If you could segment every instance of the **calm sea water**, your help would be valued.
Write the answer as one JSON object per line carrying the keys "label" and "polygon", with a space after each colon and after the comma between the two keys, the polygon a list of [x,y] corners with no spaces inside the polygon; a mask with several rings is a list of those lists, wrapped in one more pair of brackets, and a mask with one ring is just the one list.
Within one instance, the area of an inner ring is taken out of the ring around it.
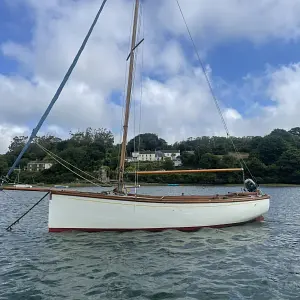
{"label": "calm sea water", "polygon": [[[272,196],[271,209],[265,217],[265,222],[223,229],[204,229],[191,233],[175,231],[167,231],[159,233],[139,232],[115,233],[47,233],[47,199],[43,202],[15,226],[10,233],[4,229],[40,197],[41,193],[0,192],[0,299],[185,299],[300,299],[300,188],[267,188],[263,190]],[[233,187],[220,188],[184,187],[142,187],[140,192],[160,194],[164,193],[174,194],[183,192],[187,194],[204,193],[218,193],[239,190]]]}

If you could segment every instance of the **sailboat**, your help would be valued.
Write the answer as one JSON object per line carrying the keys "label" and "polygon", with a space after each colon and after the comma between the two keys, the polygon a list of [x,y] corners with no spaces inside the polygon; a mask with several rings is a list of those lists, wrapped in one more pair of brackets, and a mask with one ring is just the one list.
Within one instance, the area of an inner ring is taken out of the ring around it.
{"label": "sailboat", "polygon": [[[128,193],[124,183],[124,173],[131,94],[133,77],[133,71],[136,43],[136,37],[139,7],[139,0],[135,0],[134,19],[133,21],[128,79],[121,152],[117,186],[113,190],[106,192],[87,192],[72,190],[66,190],[33,188],[2,187],[9,190],[36,191],[43,191],[49,193],[49,207],[48,226],[49,232],[76,231],[113,231],[144,230],[157,231],[171,229],[186,231],[196,230],[203,227],[222,227],[242,224],[260,219],[268,212],[270,203],[270,196],[262,193],[257,184],[251,179],[245,179],[244,184],[244,191],[219,195],[186,195],[182,194],[175,196],[163,195],[159,196]],[[243,172],[243,168],[229,168],[224,169],[175,170],[167,171],[138,171],[134,173],[143,175],[152,174],[190,173],[227,172]],[[33,134],[37,132],[41,124],[41,120]],[[20,155],[27,150],[23,150]]]}

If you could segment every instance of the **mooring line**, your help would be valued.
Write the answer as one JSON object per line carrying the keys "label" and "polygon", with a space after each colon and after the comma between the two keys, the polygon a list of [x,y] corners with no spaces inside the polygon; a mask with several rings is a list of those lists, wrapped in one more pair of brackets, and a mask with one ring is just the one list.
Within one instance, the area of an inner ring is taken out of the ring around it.
{"label": "mooring line", "polygon": [[43,197],[30,208],[20,217],[5,229],[8,231],[11,231],[12,230],[12,226],[14,226],[16,224],[26,215],[36,206],[51,192],[47,192]]}

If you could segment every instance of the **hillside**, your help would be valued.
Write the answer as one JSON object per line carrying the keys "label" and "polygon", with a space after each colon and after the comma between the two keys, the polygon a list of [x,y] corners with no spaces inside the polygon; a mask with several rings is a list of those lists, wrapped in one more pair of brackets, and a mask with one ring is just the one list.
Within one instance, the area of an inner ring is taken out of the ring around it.
{"label": "hillside", "polygon": [[[289,130],[276,129],[264,137],[256,136],[233,138],[234,143],[244,161],[259,183],[286,183],[295,184],[300,183],[300,127]],[[118,163],[119,145],[114,145],[114,136],[108,129],[88,129],[84,132],[70,133],[70,137],[64,140],[53,136],[42,136],[37,138],[36,142],[73,165],[98,177],[100,167],[105,166],[108,170],[111,179],[115,179]],[[237,153],[235,153],[230,140],[224,137],[209,137],[205,136],[179,141],[171,145],[153,133],[146,133],[139,136],[134,140],[129,141],[127,147],[129,157],[136,144],[136,151],[140,140],[139,150],[157,150],[176,149],[180,150],[181,168],[225,168],[240,167]],[[20,162],[20,183],[68,183],[76,181],[76,176],[61,165],[57,164],[50,155],[46,153],[36,144],[32,144]],[[184,175],[140,176],[139,180],[143,182],[172,183],[210,183],[214,184],[231,183],[242,183],[242,173],[231,173],[229,174],[200,174]],[[7,153],[0,156],[0,172],[2,176],[6,174],[8,168],[13,163],[28,137],[18,136],[13,139]],[[141,170],[173,169],[174,165],[170,160],[158,162],[145,162],[138,164]],[[53,162],[52,168],[41,171],[30,171],[25,169],[30,161]],[[136,163],[126,163],[126,171],[135,170]],[[16,170],[10,178],[13,182],[17,174]],[[134,180],[132,176],[127,175],[126,180]],[[250,175],[245,170],[246,176]]]}

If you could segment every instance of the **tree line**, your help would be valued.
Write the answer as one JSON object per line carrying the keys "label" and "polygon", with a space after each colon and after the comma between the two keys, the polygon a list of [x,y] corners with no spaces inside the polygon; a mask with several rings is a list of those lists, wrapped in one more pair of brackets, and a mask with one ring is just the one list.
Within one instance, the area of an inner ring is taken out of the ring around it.
{"label": "tree line", "polygon": [[[300,127],[296,127],[289,130],[276,129],[266,136],[255,136],[233,137],[232,141],[228,138],[215,136],[211,137],[205,136],[179,141],[173,144],[169,144],[163,139],[152,133],[140,134],[127,143],[127,157],[135,150],[180,150],[180,157],[182,164],[181,169],[218,168],[228,168],[241,167],[241,162],[234,150],[232,142],[241,154],[248,168],[244,164],[246,178],[250,176],[249,170],[259,183],[286,183],[295,184],[300,183]],[[23,183],[41,183],[50,184],[78,182],[78,177],[54,160],[51,153],[63,159],[74,166],[98,178],[100,168],[104,167],[108,170],[108,174],[111,179],[116,179],[119,161],[120,145],[114,143],[114,137],[112,132],[104,128],[96,129],[88,128],[84,131],[70,132],[68,139],[63,139],[50,135],[41,136],[36,138],[22,158],[18,167],[20,167],[19,180]],[[150,175],[139,176],[139,182],[168,183],[205,183],[209,184],[242,183],[242,173],[209,173],[205,174]],[[15,136],[12,141],[7,152],[0,156],[0,174],[4,176],[17,157],[27,140],[27,136]],[[153,162],[126,163],[124,172],[138,170],[168,170],[176,168],[171,160]],[[52,168],[37,172],[31,172],[25,169],[30,161],[53,162]],[[126,173],[126,181],[134,181],[134,175]],[[13,182],[17,177],[17,170],[9,177]],[[51,152],[44,152],[39,145]]]}

